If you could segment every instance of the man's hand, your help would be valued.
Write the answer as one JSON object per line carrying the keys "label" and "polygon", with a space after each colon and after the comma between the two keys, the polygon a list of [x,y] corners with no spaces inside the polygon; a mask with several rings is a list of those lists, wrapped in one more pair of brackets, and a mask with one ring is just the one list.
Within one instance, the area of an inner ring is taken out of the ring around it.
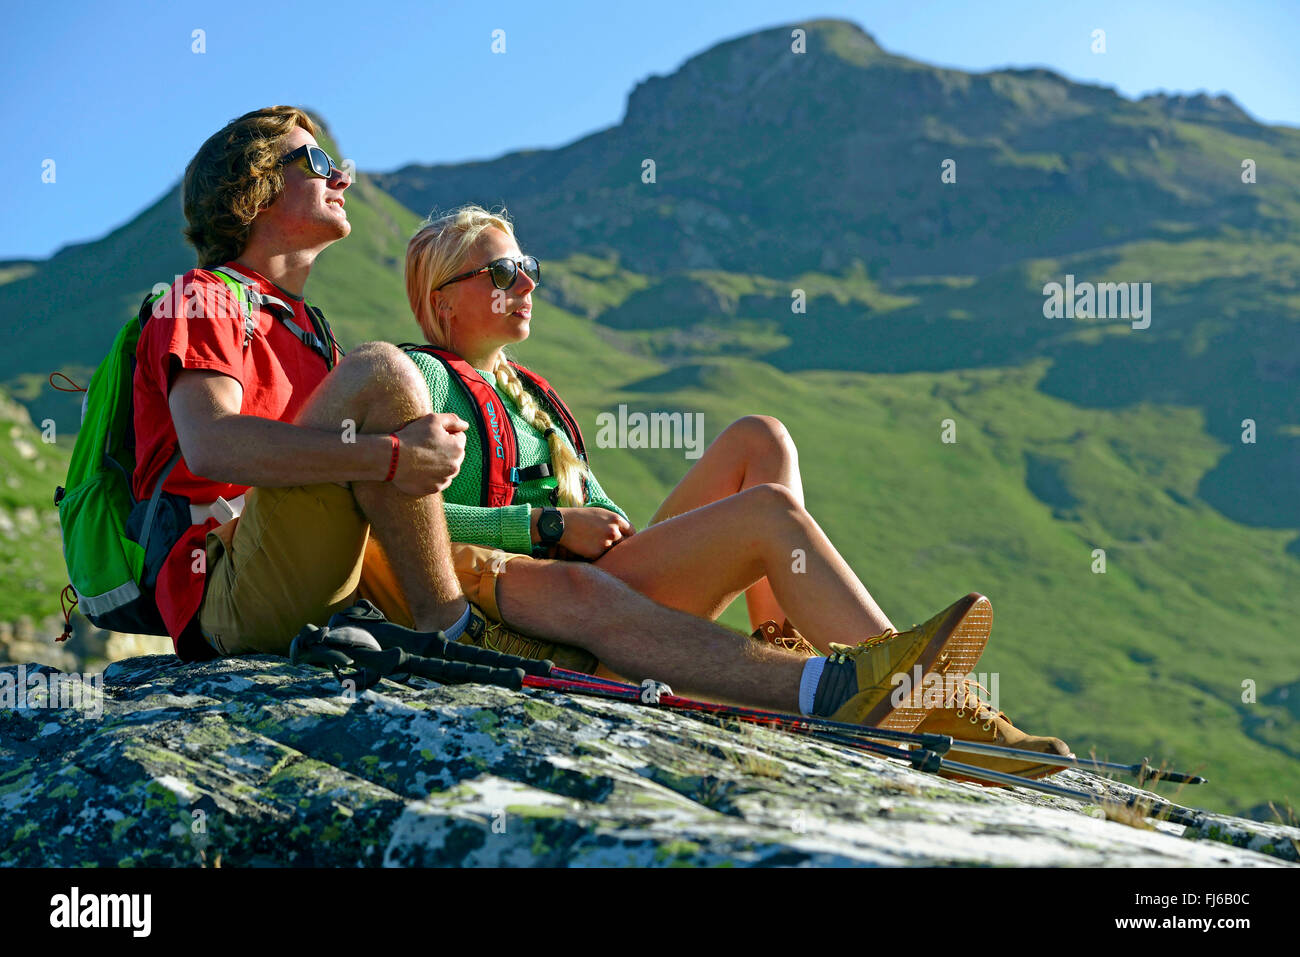
{"label": "man's hand", "polygon": [[465,453],[466,432],[470,425],[453,413],[430,413],[414,420],[395,433],[401,445],[396,473],[392,481],[396,488],[410,496],[422,496],[445,490],[458,472]]}
{"label": "man's hand", "polygon": [[[591,560],[597,559],[619,542],[635,533],[635,528],[622,516],[608,509],[596,507],[568,507],[559,509],[564,520],[564,532],[558,545],[577,556]],[[539,541],[536,524],[541,509],[533,509],[533,539],[535,543]]]}

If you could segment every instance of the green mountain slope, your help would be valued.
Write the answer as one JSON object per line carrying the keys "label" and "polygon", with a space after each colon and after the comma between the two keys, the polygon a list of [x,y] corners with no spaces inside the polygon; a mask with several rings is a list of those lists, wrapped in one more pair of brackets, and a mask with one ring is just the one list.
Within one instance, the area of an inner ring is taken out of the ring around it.
{"label": "green mountain slope", "polygon": [[0,389],[0,584],[0,622],[12,622],[25,614],[38,621],[60,611],[59,592],[67,582],[60,543],[58,516],[52,502],[55,486],[62,483],[67,470],[72,437],[54,432],[55,444],[43,440],[49,434],[34,425],[26,409]]}
{"label": "green mountain slope", "polygon": [[[1050,260],[1032,260],[985,275],[871,279],[863,273],[802,275],[786,279],[698,270],[661,276],[625,275],[618,282],[636,286],[615,302],[594,296],[561,269],[561,283],[541,293],[609,328],[624,332],[651,353],[675,362],[703,355],[748,355],[787,371],[829,369],[887,373],[1005,367],[1047,357],[1053,362],[1038,384],[1041,391],[1083,407],[1121,409],[1144,403],[1167,403],[1199,409],[1207,432],[1224,446],[1224,457],[1195,490],[1204,500],[1241,523],[1300,530],[1300,499],[1293,493],[1300,470],[1300,306],[1293,277],[1300,271],[1300,244],[1201,239],[1175,243],[1149,240]],[[1140,276],[1153,288],[1151,326],[1138,331],[1125,322],[1043,318],[1043,285],[1069,273],[1101,282],[1126,282]],[[807,294],[806,312],[791,312],[791,289]],[[1255,442],[1242,442],[1245,420],[1255,422]],[[572,269],[591,271],[591,257],[583,257]],[[608,260],[603,270],[619,273]]]}

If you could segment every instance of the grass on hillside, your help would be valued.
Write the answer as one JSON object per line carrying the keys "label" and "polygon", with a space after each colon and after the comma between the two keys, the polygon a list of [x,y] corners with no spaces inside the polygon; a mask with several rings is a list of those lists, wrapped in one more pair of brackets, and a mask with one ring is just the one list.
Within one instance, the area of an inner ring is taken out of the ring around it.
{"label": "grass on hillside", "polygon": [[59,593],[67,581],[62,553],[57,511],[53,505],[54,486],[63,484],[70,456],[71,436],[57,435],[57,444],[46,444],[28,416],[0,390],[0,480],[0,585],[0,621],[13,621],[25,614],[37,621],[60,611]]}

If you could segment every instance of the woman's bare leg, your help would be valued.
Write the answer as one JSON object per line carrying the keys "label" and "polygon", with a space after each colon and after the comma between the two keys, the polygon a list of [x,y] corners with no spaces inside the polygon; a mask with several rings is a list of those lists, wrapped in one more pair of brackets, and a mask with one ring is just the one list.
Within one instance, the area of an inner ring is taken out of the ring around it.
{"label": "woman's bare leg", "polygon": [[831,642],[852,644],[886,631],[892,624],[819,527],[786,486],[768,483],[755,486],[656,524],[618,543],[594,563],[659,603],[703,617],[715,618],[732,599],[766,576],[779,602],[811,643],[825,653]]}
{"label": "woman's bare leg", "polygon": [[[650,521],[652,525],[755,486],[770,483],[786,486],[800,507],[805,504],[796,446],[780,420],[769,416],[753,415],[736,420],[721,433],[668,496]],[[780,624],[788,616],[778,600],[768,579],[764,576],[747,588],[745,594],[751,629],[770,619]]]}

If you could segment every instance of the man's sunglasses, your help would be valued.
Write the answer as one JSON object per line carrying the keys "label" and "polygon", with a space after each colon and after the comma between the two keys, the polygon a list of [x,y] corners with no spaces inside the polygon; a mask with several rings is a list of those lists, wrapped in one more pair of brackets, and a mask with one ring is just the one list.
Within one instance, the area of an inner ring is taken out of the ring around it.
{"label": "man's sunglasses", "polygon": [[327,179],[332,178],[334,171],[344,172],[321,147],[312,145],[303,145],[288,153],[280,159],[279,165],[285,166],[305,156],[308,161],[308,172],[312,175]]}
{"label": "man's sunglasses", "polygon": [[489,272],[495,289],[508,290],[515,284],[520,270],[536,285],[540,285],[540,265],[536,257],[526,256],[518,260],[505,257],[495,260],[480,268],[456,276],[439,285],[436,289],[441,289],[447,285],[473,277],[485,271]]}

